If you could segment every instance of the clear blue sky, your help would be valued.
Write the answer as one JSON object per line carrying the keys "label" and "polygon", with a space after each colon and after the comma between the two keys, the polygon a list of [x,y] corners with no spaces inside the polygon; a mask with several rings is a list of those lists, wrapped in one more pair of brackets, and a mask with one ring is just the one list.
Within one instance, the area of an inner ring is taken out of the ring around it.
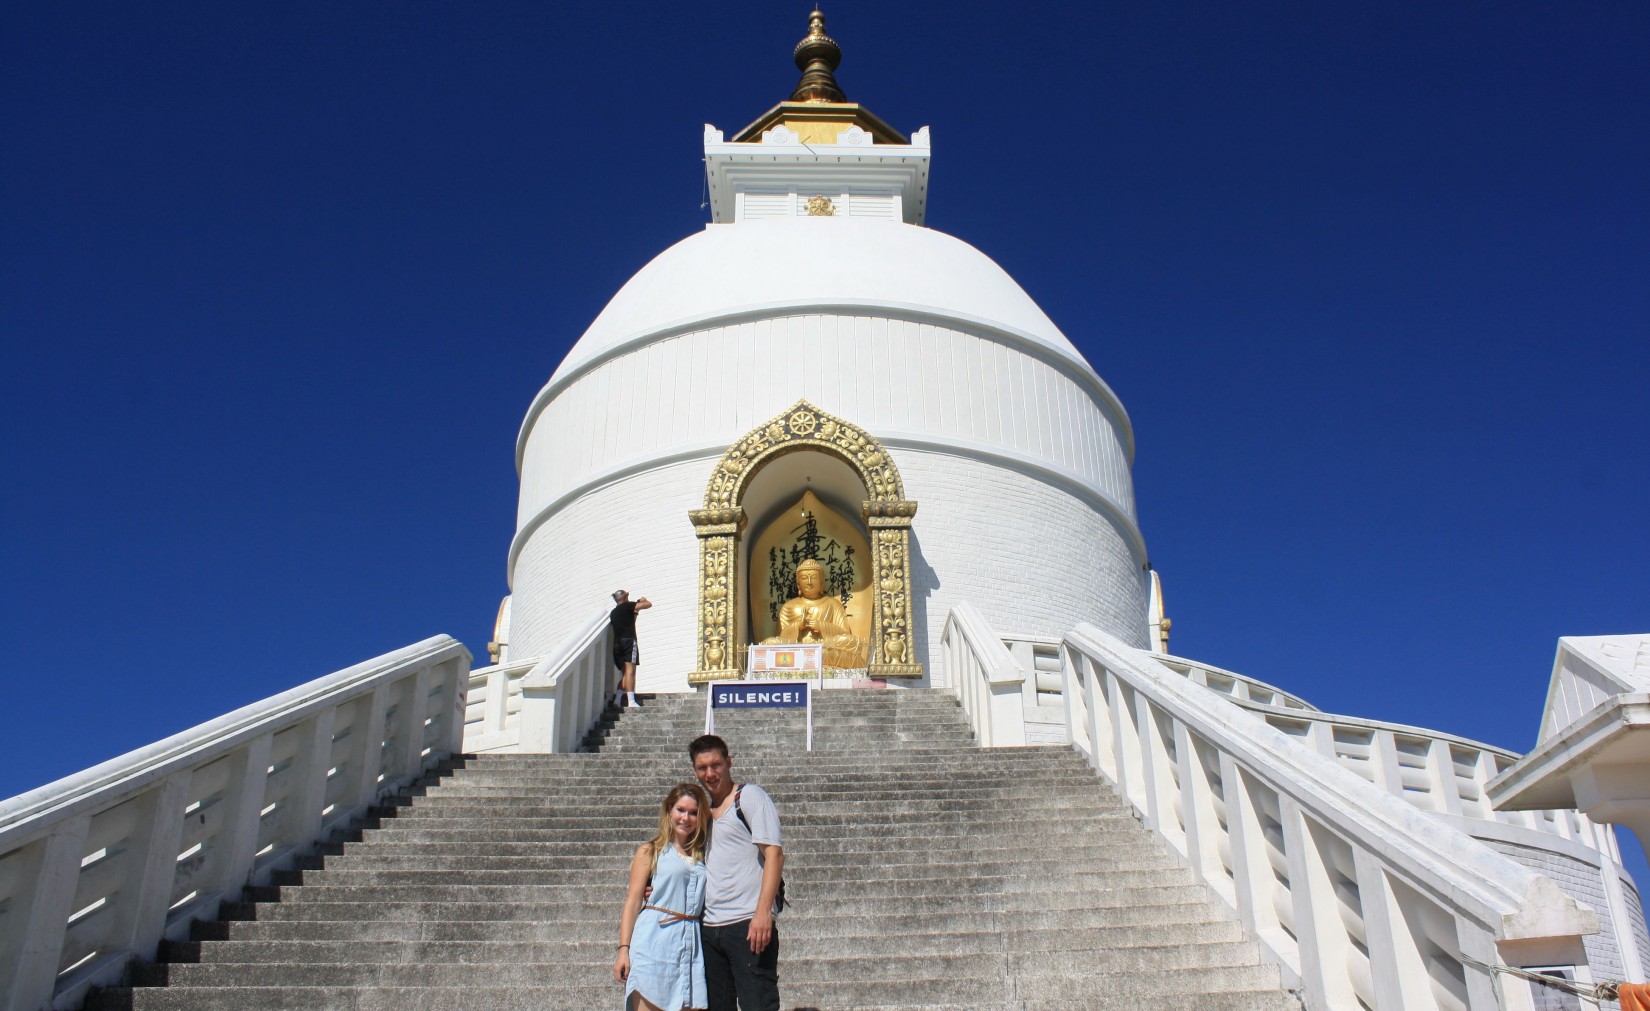
{"label": "clear blue sky", "polygon": [[[701,123],[737,130],[789,93],[808,4],[281,3],[33,3],[13,4],[0,22],[0,281],[3,629],[10,643],[0,797],[33,787],[306,680],[441,631],[485,654],[514,520],[513,438],[530,399],[614,290],[658,251],[702,226]],[[838,2],[827,8],[847,93],[902,130],[933,125],[931,225],[976,244],[1022,282],[1124,400],[1136,428],[1139,516],[1175,622],[1174,651],[1283,685],[1330,711],[1422,724],[1523,751],[1533,744],[1557,636],[1650,630],[1650,192],[1650,4],[1631,2],[994,4]]]}

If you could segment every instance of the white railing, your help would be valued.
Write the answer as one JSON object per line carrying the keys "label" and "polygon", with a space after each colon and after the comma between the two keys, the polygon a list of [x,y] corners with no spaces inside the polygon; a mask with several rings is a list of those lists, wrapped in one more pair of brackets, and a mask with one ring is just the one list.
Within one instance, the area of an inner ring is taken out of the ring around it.
{"label": "white railing", "polygon": [[192,917],[215,917],[219,901],[239,898],[244,885],[262,883],[384,795],[401,788],[459,747],[470,654],[461,643],[440,635],[294,689],[0,804],[0,1010],[76,1007],[90,986],[116,982],[130,958],[154,959],[162,937],[183,938]]}
{"label": "white railing", "polygon": [[556,651],[538,661],[521,681],[518,750],[523,753],[573,752],[579,749],[588,730],[600,716],[617,682],[618,672],[612,663],[608,612],[602,610],[568,638]]}
{"label": "white railing", "polygon": [[468,754],[515,750],[520,740],[520,712],[522,704],[522,682],[537,664],[536,658],[471,670],[463,736],[463,751]]}
{"label": "white railing", "polygon": [[1587,965],[1580,935],[1598,932],[1597,916],[1560,892],[1556,884],[1364,781],[1341,765],[1188,681],[1183,673],[1085,623],[1065,636],[1068,720],[1075,746],[1222,901],[1232,908],[1314,1009],[1525,1011],[1533,1006],[1527,990],[1467,965],[1463,955],[1484,963]]}
{"label": "white railing", "polygon": [[1193,660],[1165,654],[1153,654],[1154,659],[1198,684],[1240,702],[1251,702],[1295,710],[1317,711],[1316,707],[1295,695],[1254,678]]}
{"label": "white railing", "polygon": [[1464,819],[1499,823],[1565,839],[1601,853],[1619,864],[1620,854],[1611,826],[1595,823],[1575,810],[1499,811],[1491,807],[1487,791],[1488,782],[1520,757],[1515,753],[1437,731],[1405,725],[1322,713],[1285,710],[1259,703],[1238,703],[1264,720],[1271,726],[1359,775],[1364,780],[1421,810]]}
{"label": "white railing", "polygon": [[1619,864],[1621,855],[1611,827],[1595,823],[1575,810],[1506,812],[1492,809],[1487,794],[1488,782],[1520,757],[1514,752],[1427,728],[1325,713],[1295,695],[1256,679],[1183,657],[1155,654],[1152,658],[1196,684],[1207,687],[1262,718],[1270,725],[1422,811],[1471,820],[1491,821],[1564,839],[1599,852]]}
{"label": "white railing", "polygon": [[958,699],[971,723],[977,743],[985,747],[1023,746],[1026,742],[1023,692],[1027,679],[1025,673],[975,608],[965,602],[951,608],[942,636],[942,649],[948,686]]}

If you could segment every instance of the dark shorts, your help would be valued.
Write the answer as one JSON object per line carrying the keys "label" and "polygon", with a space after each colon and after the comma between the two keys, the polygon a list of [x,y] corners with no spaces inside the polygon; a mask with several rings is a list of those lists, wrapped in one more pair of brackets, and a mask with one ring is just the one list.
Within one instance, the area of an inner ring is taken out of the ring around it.
{"label": "dark shorts", "polygon": [[613,658],[615,666],[622,671],[623,667],[627,663],[639,665],[640,661],[638,644],[635,638],[615,638],[613,642]]}

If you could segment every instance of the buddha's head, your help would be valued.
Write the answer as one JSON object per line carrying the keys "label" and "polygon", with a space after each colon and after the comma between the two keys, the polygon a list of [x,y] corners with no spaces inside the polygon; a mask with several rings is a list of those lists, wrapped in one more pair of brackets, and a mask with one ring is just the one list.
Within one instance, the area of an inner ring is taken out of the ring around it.
{"label": "buddha's head", "polygon": [[825,574],[823,565],[815,559],[806,559],[798,565],[795,575],[796,586],[800,595],[808,599],[817,599],[823,595]]}

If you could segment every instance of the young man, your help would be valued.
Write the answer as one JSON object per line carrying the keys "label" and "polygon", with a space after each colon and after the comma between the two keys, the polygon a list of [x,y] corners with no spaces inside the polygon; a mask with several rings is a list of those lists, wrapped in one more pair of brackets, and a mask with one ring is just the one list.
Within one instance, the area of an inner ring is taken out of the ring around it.
{"label": "young man", "polygon": [[731,759],[725,740],[709,733],[694,740],[688,747],[695,776],[710,795],[713,810],[712,833],[706,860],[707,875],[704,913],[701,927],[709,1011],[780,1011],[777,972],[779,945],[774,908],[779,890],[784,860],[778,814],[771,799],[759,785],[735,783],[731,774]]}
{"label": "young man", "polygon": [[630,601],[627,591],[619,590],[611,594],[616,605],[610,613],[610,624],[614,663],[621,673],[619,686],[614,695],[614,704],[622,708],[627,705],[634,707],[640,706],[635,694],[636,667],[639,663],[639,651],[636,630],[636,616],[639,611],[652,606],[648,599],[642,598],[634,602]]}

